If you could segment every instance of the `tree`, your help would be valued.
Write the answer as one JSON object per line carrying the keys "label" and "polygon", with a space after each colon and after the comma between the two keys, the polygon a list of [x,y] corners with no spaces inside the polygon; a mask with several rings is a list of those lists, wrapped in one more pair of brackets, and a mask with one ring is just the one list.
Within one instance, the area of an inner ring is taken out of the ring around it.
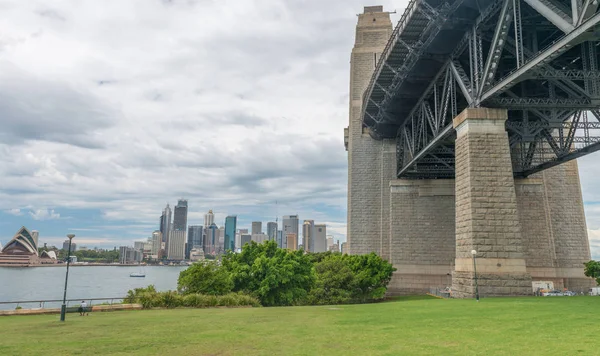
{"label": "tree", "polygon": [[255,241],[245,245],[240,253],[229,252],[223,257],[222,266],[231,274],[234,285],[233,291],[239,291],[254,295],[260,300],[263,306],[288,305],[297,304],[307,296],[315,281],[313,266],[308,257],[301,251],[292,251],[278,248],[276,241],[268,241],[259,245]]}
{"label": "tree", "polygon": [[198,293],[212,295],[224,295],[231,292],[233,285],[231,277],[228,271],[220,267],[215,262],[207,262],[205,263],[196,263],[181,272],[178,279],[178,290],[184,294]]}
{"label": "tree", "polygon": [[353,299],[357,302],[362,303],[371,300],[382,299],[387,291],[387,286],[390,281],[394,271],[396,271],[392,264],[384,260],[379,256],[373,252],[369,254],[363,255],[343,255],[341,258],[346,261],[349,267],[352,271],[354,275],[354,282]]}
{"label": "tree", "polygon": [[585,268],[584,273],[586,276],[594,278],[598,286],[599,284],[600,286],[600,261],[596,261],[592,260],[584,264]]}
{"label": "tree", "polygon": [[341,258],[341,255],[330,255],[320,262],[315,264],[316,280],[315,286],[311,291],[308,300],[309,304],[319,304],[326,305],[350,303],[355,282],[353,273],[346,261]]}

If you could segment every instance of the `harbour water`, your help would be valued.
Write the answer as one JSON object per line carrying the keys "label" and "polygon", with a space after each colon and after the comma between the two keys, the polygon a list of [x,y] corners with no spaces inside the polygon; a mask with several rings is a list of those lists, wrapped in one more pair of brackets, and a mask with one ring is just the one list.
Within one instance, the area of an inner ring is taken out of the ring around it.
{"label": "harbour water", "polygon": [[[153,284],[157,290],[174,290],[177,286],[177,281],[180,271],[184,270],[187,266],[86,266],[70,266],[69,273],[67,299],[75,299],[84,300],[90,298],[117,298],[125,296],[128,290]],[[0,267],[0,302],[29,300],[34,301],[40,300],[63,299],[66,266],[59,267],[27,267],[23,268],[5,267]],[[130,277],[131,272],[145,272],[145,278]],[[0,304],[0,309],[14,309],[16,304]],[[30,304],[20,304],[22,308],[39,307],[39,302]],[[53,303],[45,307],[55,307],[61,304]]]}

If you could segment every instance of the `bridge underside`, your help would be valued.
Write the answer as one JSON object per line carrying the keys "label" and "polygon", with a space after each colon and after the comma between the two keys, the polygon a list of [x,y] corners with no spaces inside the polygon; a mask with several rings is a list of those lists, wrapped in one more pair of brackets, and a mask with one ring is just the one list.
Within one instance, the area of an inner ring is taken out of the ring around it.
{"label": "bridge underside", "polygon": [[593,2],[570,0],[490,0],[484,1],[458,0],[447,3],[431,0],[411,1],[383,52],[363,97],[362,116],[363,124],[375,139],[393,138],[397,144],[397,176],[404,178],[453,178],[455,174],[453,118],[465,109],[472,107],[504,108],[508,110],[507,130],[509,134],[514,177],[523,177],[600,149],[600,72],[598,68],[598,55],[600,14]]}
{"label": "bridge underside", "polygon": [[390,292],[401,294],[418,292],[451,284],[458,297],[472,296],[475,290],[473,256],[477,257],[481,285],[484,295],[522,295],[532,293],[531,281],[552,281],[556,286],[584,290],[593,282],[583,275],[582,263],[591,259],[577,166],[573,159],[600,149],[600,76],[598,56],[600,14],[592,1],[564,0],[469,0],[444,2],[412,0],[393,32],[388,14],[377,8],[367,8],[359,17],[351,64],[350,124],[346,132],[349,166],[348,203],[348,245],[350,253],[378,252],[398,268],[390,287]]}

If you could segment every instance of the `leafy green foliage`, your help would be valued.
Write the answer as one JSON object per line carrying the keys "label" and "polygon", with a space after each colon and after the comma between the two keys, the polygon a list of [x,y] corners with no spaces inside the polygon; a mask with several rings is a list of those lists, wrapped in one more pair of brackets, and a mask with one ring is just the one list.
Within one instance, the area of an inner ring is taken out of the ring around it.
{"label": "leafy green foliage", "polygon": [[222,306],[228,307],[247,306],[259,307],[260,303],[257,299],[251,296],[242,294],[231,293],[223,295],[208,295],[193,293],[183,295],[175,291],[157,292],[152,284],[146,288],[137,288],[133,290],[129,290],[127,296],[124,300],[124,303],[140,303],[144,309],[155,308],[172,308],[183,307],[204,308]]}
{"label": "leafy green foliage", "polygon": [[232,292],[233,284],[230,274],[225,269],[221,268],[214,262],[205,262],[203,263],[196,263],[181,272],[178,279],[178,290],[184,294],[196,293],[214,295],[222,295]]}
{"label": "leafy green foliage", "polygon": [[352,292],[354,288],[355,279],[352,271],[349,267],[346,261],[342,259],[340,255],[333,255],[326,258],[320,262],[315,264],[316,280],[315,286],[311,291],[307,300],[309,304],[318,304],[322,305],[339,304],[346,304],[352,302]]}
{"label": "leafy green foliage", "polygon": [[353,299],[357,302],[366,302],[372,300],[382,299],[387,291],[387,287],[395,270],[392,264],[384,260],[374,252],[364,255],[343,255],[341,258],[347,262],[354,275],[354,282]]}
{"label": "leafy green foliage", "polygon": [[585,263],[584,262],[585,270],[584,268],[584,273],[586,276],[594,278],[598,286],[599,284],[600,286],[600,261],[596,261],[592,260]]}
{"label": "leafy green foliage", "polygon": [[223,259],[222,265],[232,276],[234,286],[233,290],[250,294],[256,296],[264,306],[294,305],[305,299],[315,280],[313,266],[308,256],[302,251],[292,251],[278,248],[276,242],[268,241],[262,244],[258,244],[254,242],[245,245],[240,253],[229,252]]}

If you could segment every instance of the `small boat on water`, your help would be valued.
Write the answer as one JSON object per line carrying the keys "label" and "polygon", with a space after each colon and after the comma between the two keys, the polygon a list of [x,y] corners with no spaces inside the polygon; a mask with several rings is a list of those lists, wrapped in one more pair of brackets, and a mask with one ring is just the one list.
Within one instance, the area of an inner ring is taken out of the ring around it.
{"label": "small boat on water", "polygon": [[141,272],[132,272],[134,273],[130,273],[130,277],[145,277],[145,273]]}

